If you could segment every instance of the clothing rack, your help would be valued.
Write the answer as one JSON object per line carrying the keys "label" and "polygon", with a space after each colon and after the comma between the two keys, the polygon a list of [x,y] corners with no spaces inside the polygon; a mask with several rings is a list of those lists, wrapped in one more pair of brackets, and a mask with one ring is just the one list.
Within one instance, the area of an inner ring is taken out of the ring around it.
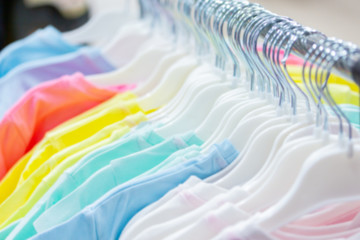
{"label": "clothing rack", "polygon": [[[227,4],[228,6],[232,6],[232,8],[222,9],[222,13],[223,15],[225,10],[234,15],[237,12],[243,10],[243,5],[250,6],[258,6],[257,10],[258,12],[255,16],[261,13],[268,13],[280,20],[295,23],[295,21],[289,18],[282,17],[267,10],[260,5],[247,2],[248,1],[224,0],[217,1],[213,0],[151,0],[149,1],[139,0],[141,11],[141,17],[145,16],[148,9],[146,8],[153,8],[157,7],[171,9],[172,12],[182,4],[187,4],[186,8],[182,8],[180,11],[181,14],[186,15],[190,13],[189,9],[197,7],[197,4],[205,3],[209,5],[213,4],[219,6]],[[346,56],[337,59],[332,68],[332,72],[346,79],[355,83],[360,86],[360,48],[354,44],[335,39],[342,47],[347,50]],[[307,31],[303,36],[298,38],[294,44],[291,53],[305,60],[306,55],[313,46],[322,44],[321,41],[331,39],[319,31],[312,30],[311,32]],[[276,22],[269,25],[261,31],[260,36],[263,40],[268,31],[275,25],[279,23]],[[302,26],[303,29],[311,29]],[[163,13],[163,9],[158,11]],[[249,23],[252,19],[251,17],[248,21]],[[196,25],[200,23],[192,22]]]}

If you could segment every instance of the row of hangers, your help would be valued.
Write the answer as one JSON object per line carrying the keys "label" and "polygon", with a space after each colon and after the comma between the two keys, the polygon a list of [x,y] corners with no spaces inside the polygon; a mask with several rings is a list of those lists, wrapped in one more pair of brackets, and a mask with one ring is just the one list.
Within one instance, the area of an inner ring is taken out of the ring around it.
{"label": "row of hangers", "polygon": [[[119,69],[114,72],[89,77],[89,81],[102,85],[110,85],[114,83],[138,83],[146,79],[135,92],[139,97],[140,106],[145,110],[163,107],[148,116],[151,121],[161,120],[162,126],[155,131],[166,138],[175,134],[193,130],[205,141],[203,149],[207,150],[212,144],[228,138],[241,153],[229,169],[207,180],[225,188],[240,185],[252,194],[238,205],[243,209],[255,213],[263,209],[269,208],[253,218],[263,229],[270,232],[313,210],[331,203],[342,203],[348,201],[360,201],[360,191],[357,182],[360,177],[360,151],[359,132],[353,128],[349,120],[331,96],[328,81],[332,72],[338,72],[346,76],[349,81],[358,82],[357,70],[360,48],[350,43],[327,37],[318,31],[305,27],[290,19],[273,14],[259,5],[243,1],[221,0],[142,0],[126,2],[126,7],[107,11],[90,20],[83,28],[68,33],[63,36],[73,43],[80,43],[86,40],[102,49],[105,56]],[[291,75],[287,61],[291,55],[303,56],[301,88]],[[114,27],[105,28],[107,22],[115,21],[124,27],[119,30]],[[141,20],[131,14],[138,3],[141,10]],[[101,34],[96,35],[93,29],[101,29]],[[131,60],[125,65],[124,59]]]}

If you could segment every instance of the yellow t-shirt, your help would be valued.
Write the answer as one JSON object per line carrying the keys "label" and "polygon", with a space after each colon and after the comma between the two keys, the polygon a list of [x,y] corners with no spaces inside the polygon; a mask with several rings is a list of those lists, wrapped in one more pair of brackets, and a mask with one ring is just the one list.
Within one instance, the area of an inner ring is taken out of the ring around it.
{"label": "yellow t-shirt", "polygon": [[[130,127],[135,125],[147,119],[143,113],[138,113],[127,117],[123,120],[108,126],[84,141],[78,143],[76,148],[70,147],[56,154],[46,162],[10,195],[0,206],[0,211],[3,213],[0,217],[0,230],[13,222],[25,216],[42,196],[46,193],[66,169],[74,164],[87,154],[118,139],[125,134],[130,131]],[[16,203],[13,202],[17,199]]]}
{"label": "yellow t-shirt", "polygon": [[2,203],[15,189],[19,182],[23,182],[36,168],[57,152],[76,143],[84,140],[92,135],[104,127],[122,119],[128,115],[141,111],[141,110],[135,100],[137,96],[131,93],[123,93],[115,96],[111,99],[84,113],[64,123],[47,133],[42,141],[41,141],[30,151],[19,160],[11,169],[3,179],[0,184],[0,203]]}
{"label": "yellow t-shirt", "polygon": [[[331,74],[328,81],[328,88],[331,96],[337,104],[351,104],[356,106],[360,106],[360,90],[358,85],[353,82],[348,81],[334,74]],[[305,88],[302,76],[302,66],[288,66],[288,68],[290,75],[300,88],[307,94],[309,94]],[[306,81],[309,85],[308,75],[308,71],[306,71]],[[315,78],[315,71],[312,71],[312,78]],[[320,72],[319,75],[320,78]]]}
{"label": "yellow t-shirt", "polygon": [[[348,86],[353,92],[358,93],[360,92],[359,90],[359,86],[356,83],[349,81],[334,74],[331,74],[329,78],[328,83],[333,84],[338,84]],[[290,66],[287,66],[288,69],[291,77],[293,78],[295,82],[299,83],[303,83],[302,78],[302,66],[288,65]],[[315,76],[315,71],[312,71],[312,78],[316,77]],[[308,71],[305,71],[306,75],[307,79],[308,77]]]}
{"label": "yellow t-shirt", "polygon": [[17,220],[24,216],[55,182],[66,169],[74,164],[88,153],[108,144],[122,136],[130,130],[130,128],[146,120],[146,116],[141,112],[128,116],[122,120],[107,126],[88,138],[62,150],[53,155],[35,169],[30,176],[18,184],[18,185],[11,195],[0,205],[0,229]]}

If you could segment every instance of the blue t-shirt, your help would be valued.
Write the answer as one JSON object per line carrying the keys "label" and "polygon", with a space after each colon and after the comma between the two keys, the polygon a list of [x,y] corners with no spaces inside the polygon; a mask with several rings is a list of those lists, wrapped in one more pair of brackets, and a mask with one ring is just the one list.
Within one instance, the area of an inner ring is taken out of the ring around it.
{"label": "blue t-shirt", "polygon": [[10,108],[24,95],[26,91],[33,87],[34,87],[43,82],[59,78],[64,75],[69,75],[78,72],[88,75],[108,72],[114,70],[114,68],[101,54],[98,50],[91,48],[82,48],[76,52],[67,54],[60,56],[49,58],[45,60],[40,60],[23,64],[12,71],[4,77],[0,79],[0,120],[6,111]]}
{"label": "blue t-shirt", "polygon": [[63,39],[62,34],[58,30],[51,26],[46,27],[46,28],[38,30],[27,37],[23,39],[17,41],[9,45],[3,49],[0,53],[0,79],[13,69],[20,65],[24,63],[47,58],[61,55],[77,51],[81,47],[70,44]]}
{"label": "blue t-shirt", "polygon": [[134,215],[148,205],[158,200],[169,191],[185,181],[191,176],[196,176],[202,179],[206,178],[225,168],[237,157],[238,153],[234,148],[230,142],[226,140],[221,145],[215,145],[208,154],[191,160],[188,162],[159,173],[123,184],[109,191],[101,198],[64,223],[52,228],[47,231],[34,236],[33,240],[48,239],[118,239],[125,226]]}

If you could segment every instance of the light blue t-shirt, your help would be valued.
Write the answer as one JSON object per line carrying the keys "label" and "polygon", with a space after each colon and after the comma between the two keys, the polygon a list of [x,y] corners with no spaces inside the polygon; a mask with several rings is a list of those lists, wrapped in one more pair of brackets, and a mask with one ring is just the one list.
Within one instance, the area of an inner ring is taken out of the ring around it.
{"label": "light blue t-shirt", "polygon": [[59,78],[64,75],[69,75],[78,72],[88,75],[108,72],[114,70],[114,68],[101,54],[98,50],[91,48],[83,48],[75,52],[42,60],[25,63],[15,69],[2,78],[0,78],[0,119],[3,117],[4,113],[16,103],[29,89],[38,85],[43,82]]}
{"label": "light blue t-shirt", "polygon": [[75,190],[43,213],[34,223],[35,228],[37,227],[42,231],[50,228],[67,220],[79,212],[84,208],[103,196],[108,191],[134,178],[156,166],[165,160],[174,153],[180,150],[188,147],[192,145],[200,145],[204,143],[192,132],[173,137],[164,141],[154,146],[124,157],[116,159],[111,161],[110,164],[101,169],[94,174]]}
{"label": "light blue t-shirt", "polygon": [[170,190],[183,183],[191,176],[195,176],[202,179],[206,178],[214,174],[228,166],[237,157],[238,153],[234,148],[230,142],[226,140],[219,145],[214,145],[208,154],[197,158],[183,164],[145,178],[128,182],[117,187],[108,192],[94,203],[87,207],[67,221],[44,232],[36,235],[32,238],[33,240],[50,239],[54,240],[59,239],[118,239],[125,226],[134,215],[148,205],[158,200],[166,194]]}
{"label": "light blue t-shirt", "polygon": [[77,51],[80,47],[71,44],[64,40],[61,33],[58,30],[51,26],[49,26],[43,29],[40,29],[25,38],[12,43],[3,49],[0,53],[0,79],[13,69],[20,65],[24,63],[33,61],[61,55]]}

